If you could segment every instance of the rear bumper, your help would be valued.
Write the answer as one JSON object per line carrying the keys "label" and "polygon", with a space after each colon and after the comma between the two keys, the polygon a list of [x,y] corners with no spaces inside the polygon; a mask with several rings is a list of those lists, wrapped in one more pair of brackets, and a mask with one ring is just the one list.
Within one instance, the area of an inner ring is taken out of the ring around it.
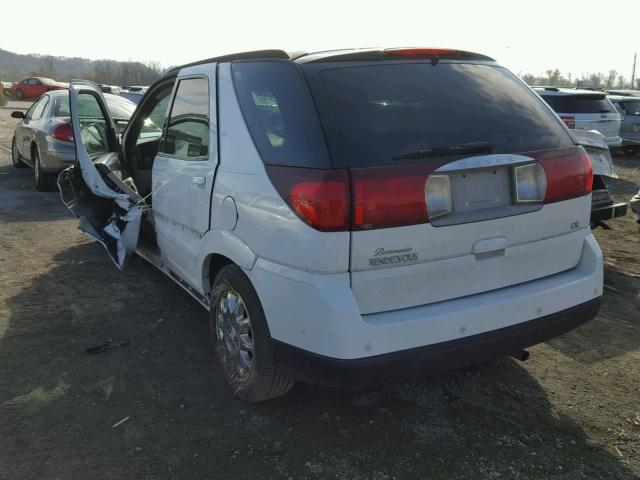
{"label": "rear bumper", "polygon": [[601,207],[595,208],[591,210],[591,221],[602,221],[624,216],[627,214],[627,203],[619,203]]}
{"label": "rear bumper", "polygon": [[353,386],[372,386],[403,378],[413,377],[422,374],[436,374],[485,361],[500,355],[510,354],[566,333],[595,317],[600,307],[601,297],[597,297],[585,303],[536,319],[468,337],[402,351],[353,360],[341,360],[311,353],[280,342],[274,342],[276,359],[298,380],[321,385],[346,387]]}
{"label": "rear bumper", "polygon": [[48,144],[46,152],[41,151],[41,157],[40,161],[42,170],[46,172],[59,172],[72,165],[75,160],[75,148],[73,143],[69,144],[57,141],[54,141]]}
{"label": "rear bumper", "polygon": [[[322,274],[299,271],[258,258],[253,268],[244,270],[255,287],[266,316],[272,339],[281,344],[340,362],[357,361],[389,354],[466,339],[547,317],[593,300],[602,295],[603,277],[602,254],[593,236],[590,232],[584,238],[578,262],[574,268],[539,279],[473,295],[407,308],[363,315],[352,291],[348,273]],[[507,347],[506,352],[513,348],[514,344]]]}

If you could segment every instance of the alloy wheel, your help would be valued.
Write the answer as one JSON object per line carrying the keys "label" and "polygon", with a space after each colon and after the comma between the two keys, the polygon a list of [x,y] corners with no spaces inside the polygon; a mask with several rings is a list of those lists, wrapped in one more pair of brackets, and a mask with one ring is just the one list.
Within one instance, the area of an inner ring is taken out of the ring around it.
{"label": "alloy wheel", "polygon": [[231,289],[227,289],[219,296],[219,300],[216,306],[216,335],[218,343],[224,348],[226,360],[228,364],[241,379],[249,376],[253,364],[254,344],[250,318],[245,303],[238,293]]}

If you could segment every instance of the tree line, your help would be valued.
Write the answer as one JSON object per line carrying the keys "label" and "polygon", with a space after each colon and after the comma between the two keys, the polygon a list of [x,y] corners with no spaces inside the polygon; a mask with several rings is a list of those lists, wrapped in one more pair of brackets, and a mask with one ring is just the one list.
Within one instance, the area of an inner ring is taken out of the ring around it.
{"label": "tree line", "polygon": [[27,55],[17,54],[0,49],[0,81],[18,81],[29,76],[39,76],[52,78],[58,81],[67,82],[73,79],[88,79],[99,83],[111,85],[149,85],[163,73],[163,69],[158,62],[149,62],[145,63],[130,61],[125,62],[110,60],[91,60],[75,57],[60,57],[48,55],[39,55],[31,54]]}
{"label": "tree line", "polygon": [[534,86],[538,85],[553,86],[574,86],[587,85],[593,88],[612,89],[640,89],[640,78],[636,78],[634,87],[631,86],[631,81],[615,70],[610,70],[607,74],[600,72],[583,74],[579,77],[573,77],[571,73],[563,74],[558,68],[546,70],[542,75],[534,75],[529,73],[518,75],[529,85]]}

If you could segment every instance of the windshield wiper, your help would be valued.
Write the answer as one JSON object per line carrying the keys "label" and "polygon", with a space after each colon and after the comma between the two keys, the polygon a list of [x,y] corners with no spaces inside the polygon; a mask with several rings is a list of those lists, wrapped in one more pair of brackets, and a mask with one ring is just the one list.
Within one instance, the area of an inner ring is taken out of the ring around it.
{"label": "windshield wiper", "polygon": [[431,158],[431,157],[448,156],[484,153],[491,153],[495,145],[488,142],[474,142],[465,144],[426,148],[398,155],[393,157],[394,160]]}

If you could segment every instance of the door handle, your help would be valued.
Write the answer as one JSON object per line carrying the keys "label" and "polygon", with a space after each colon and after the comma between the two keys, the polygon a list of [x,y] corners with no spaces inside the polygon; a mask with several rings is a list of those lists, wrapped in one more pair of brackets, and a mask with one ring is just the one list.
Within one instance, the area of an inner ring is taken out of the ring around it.
{"label": "door handle", "polygon": [[196,186],[197,187],[204,187],[206,183],[206,177],[202,176],[197,176],[192,178],[192,185]]}

